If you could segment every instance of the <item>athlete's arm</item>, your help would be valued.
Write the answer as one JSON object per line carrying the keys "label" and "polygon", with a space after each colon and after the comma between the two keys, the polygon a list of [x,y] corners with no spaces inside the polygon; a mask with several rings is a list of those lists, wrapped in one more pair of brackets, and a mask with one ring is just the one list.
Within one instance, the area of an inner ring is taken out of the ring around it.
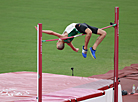
{"label": "athlete's arm", "polygon": [[[56,36],[60,38],[62,38],[64,36],[60,34],[50,30],[42,30],[42,33],[46,33],[47,34]],[[35,25],[35,27],[37,31],[37,27]]]}
{"label": "athlete's arm", "polygon": [[71,42],[66,44],[72,48],[72,50],[73,50],[77,52],[79,51],[79,48],[75,48]]}

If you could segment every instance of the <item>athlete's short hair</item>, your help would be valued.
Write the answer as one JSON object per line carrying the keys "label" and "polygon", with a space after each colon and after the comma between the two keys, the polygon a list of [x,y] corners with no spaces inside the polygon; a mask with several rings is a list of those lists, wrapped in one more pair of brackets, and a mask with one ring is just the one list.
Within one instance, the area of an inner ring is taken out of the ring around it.
{"label": "athlete's short hair", "polygon": [[64,43],[62,43],[58,45],[57,48],[59,50],[63,50],[64,48]]}

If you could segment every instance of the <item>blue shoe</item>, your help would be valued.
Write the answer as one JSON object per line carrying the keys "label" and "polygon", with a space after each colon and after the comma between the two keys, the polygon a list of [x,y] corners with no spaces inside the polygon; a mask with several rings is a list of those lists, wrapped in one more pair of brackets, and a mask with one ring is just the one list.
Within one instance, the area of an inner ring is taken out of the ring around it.
{"label": "blue shoe", "polygon": [[82,54],[85,59],[87,56],[87,50],[84,49],[84,45],[82,48]]}
{"label": "blue shoe", "polygon": [[96,58],[95,54],[96,50],[93,50],[91,46],[90,49],[89,49],[92,57],[95,59],[96,59]]}

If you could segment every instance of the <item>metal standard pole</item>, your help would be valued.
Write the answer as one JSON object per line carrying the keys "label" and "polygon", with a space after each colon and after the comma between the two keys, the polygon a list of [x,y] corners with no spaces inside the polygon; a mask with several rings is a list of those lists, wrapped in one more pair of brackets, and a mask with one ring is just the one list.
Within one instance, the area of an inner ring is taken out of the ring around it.
{"label": "metal standard pole", "polygon": [[118,62],[119,48],[119,7],[115,7],[115,24],[117,24],[115,27],[114,43],[114,102],[118,102]]}
{"label": "metal standard pole", "polygon": [[42,25],[40,22],[37,26],[38,30],[37,31],[37,102],[42,102]]}

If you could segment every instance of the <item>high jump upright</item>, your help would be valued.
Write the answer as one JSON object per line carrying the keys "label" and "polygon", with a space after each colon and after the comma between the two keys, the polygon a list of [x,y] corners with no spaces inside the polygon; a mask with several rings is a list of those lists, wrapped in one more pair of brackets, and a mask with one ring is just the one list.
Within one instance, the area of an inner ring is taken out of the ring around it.
{"label": "high jump upright", "polygon": [[42,102],[42,25],[40,22],[37,26],[38,30],[37,31],[37,102]]}
{"label": "high jump upright", "polygon": [[119,7],[115,7],[115,22],[116,26],[115,26],[114,41],[114,102],[118,102],[118,68],[119,54]]}

